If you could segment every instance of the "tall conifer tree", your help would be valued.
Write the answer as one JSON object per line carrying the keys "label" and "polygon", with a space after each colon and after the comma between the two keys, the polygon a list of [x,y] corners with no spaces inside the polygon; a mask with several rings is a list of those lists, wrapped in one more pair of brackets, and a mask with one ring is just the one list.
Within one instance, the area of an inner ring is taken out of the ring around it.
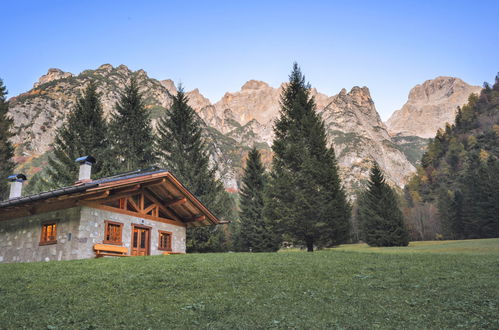
{"label": "tall conifer tree", "polygon": [[367,189],[362,195],[359,201],[359,215],[363,233],[364,240],[371,246],[407,246],[409,242],[409,237],[403,221],[403,215],[399,207],[396,195],[390,186],[386,183],[383,175],[376,162],[371,170],[370,178]]}
{"label": "tall conifer tree", "polygon": [[274,129],[275,139],[272,148],[275,154],[273,159],[272,168],[265,208],[265,215],[269,220],[277,222],[283,233],[288,235],[298,242],[306,245],[308,251],[313,251],[314,247],[330,246],[347,241],[349,229],[350,207],[346,200],[346,196],[339,179],[338,170],[333,147],[327,147],[325,128],[323,122],[315,110],[316,105],[314,99],[310,94],[310,88],[296,63],[295,63],[289,79],[289,83],[284,89],[281,95],[281,107],[280,118],[276,121]]}
{"label": "tall conifer tree", "polygon": [[[478,154],[473,153],[469,156],[467,167],[463,176],[460,180],[460,184],[459,188],[463,194],[463,220],[460,227],[455,229],[455,232],[460,232],[462,238],[488,238],[499,237],[499,161],[489,154],[481,159]],[[457,219],[453,218],[454,227],[457,227]]]}
{"label": "tall conifer tree", "polygon": [[121,93],[120,98],[115,107],[115,112],[110,123],[110,127],[114,170],[117,172],[124,172],[148,167],[154,164],[156,160],[155,154],[153,150],[154,146],[154,138],[150,121],[149,112],[145,107],[142,94],[140,93],[138,84],[136,79],[133,76],[130,81],[125,87],[124,91]]}
{"label": "tall conifer tree", "polygon": [[460,190],[453,191],[449,191],[445,189],[441,189],[438,198],[438,214],[441,222],[443,234],[447,237],[453,239],[464,239],[464,224],[463,195]]}
{"label": "tall conifer tree", "polygon": [[[232,216],[233,212],[232,200],[225,190],[221,181],[216,178],[216,169],[210,166],[209,157],[205,143],[202,137],[202,131],[200,125],[200,119],[192,108],[187,104],[188,99],[180,85],[176,95],[172,96],[172,105],[158,122],[157,129],[158,136],[156,146],[156,151],[159,157],[159,163],[174,174],[179,180],[217,216],[223,218],[228,218]],[[191,252],[199,252],[222,251],[227,249],[226,236],[221,225],[214,227],[205,227],[189,228],[187,234],[187,250]]]}
{"label": "tall conifer tree", "polygon": [[90,82],[81,96],[78,98],[74,107],[68,114],[66,120],[58,130],[57,130],[53,145],[54,149],[54,157],[49,158],[49,167],[47,171],[48,177],[48,188],[54,188],[72,184],[77,180],[78,174],[78,164],[74,163],[76,158],[87,155],[92,155],[97,159],[97,163],[92,167],[92,176],[96,178],[109,174],[109,153],[108,128],[103,116],[103,112],[96,87],[95,83]]}
{"label": "tall conifer tree", "polygon": [[14,149],[10,140],[13,135],[11,131],[13,124],[13,120],[8,115],[9,104],[6,98],[7,90],[0,78],[0,200],[7,198],[9,189],[7,179],[8,176],[12,174],[15,166],[12,160],[14,153]]}
{"label": "tall conifer tree", "polygon": [[263,217],[264,200],[264,191],[267,181],[267,176],[261,160],[261,156],[257,149],[253,148],[249,153],[244,172],[240,194],[240,219],[241,223],[235,244],[239,250],[244,251],[262,252],[267,251],[277,251],[279,248],[279,240],[276,236],[272,223],[268,221]]}

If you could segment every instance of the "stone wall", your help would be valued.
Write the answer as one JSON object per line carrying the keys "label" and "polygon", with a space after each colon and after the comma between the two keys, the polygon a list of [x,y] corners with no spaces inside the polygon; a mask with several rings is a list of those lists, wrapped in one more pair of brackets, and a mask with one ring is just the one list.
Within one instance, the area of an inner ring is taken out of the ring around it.
{"label": "stone wall", "polygon": [[130,254],[131,242],[131,236],[132,224],[137,224],[151,227],[150,248],[150,255],[156,255],[161,254],[165,251],[158,250],[159,230],[172,232],[172,252],[178,252],[185,253],[186,249],[186,228],[133,216],[87,207],[82,207],[81,212],[81,219],[79,235],[79,255],[84,258],[91,258],[95,255],[92,248],[94,244],[103,242],[105,231],[105,220],[123,223],[122,236],[123,246],[127,247]]}
{"label": "stone wall", "polygon": [[[80,207],[62,210],[18,218],[0,222],[0,262],[21,262],[40,261],[61,260],[80,259],[79,244],[78,236],[80,219]],[[42,223],[48,221],[57,221],[57,243],[48,245],[39,245],[41,236]]]}
{"label": "stone wall", "polygon": [[[95,258],[95,253],[92,245],[99,243],[103,243],[105,231],[105,220],[115,221],[123,223],[122,239],[123,243],[130,253],[132,223],[151,227],[150,248],[150,255],[156,255],[164,253],[158,249],[159,230],[172,232],[172,252],[186,253],[186,228],[133,216],[127,215],[86,207],[77,207],[68,209],[44,213],[0,222],[0,262],[25,262]],[[42,222],[57,221],[57,244],[40,245]]]}

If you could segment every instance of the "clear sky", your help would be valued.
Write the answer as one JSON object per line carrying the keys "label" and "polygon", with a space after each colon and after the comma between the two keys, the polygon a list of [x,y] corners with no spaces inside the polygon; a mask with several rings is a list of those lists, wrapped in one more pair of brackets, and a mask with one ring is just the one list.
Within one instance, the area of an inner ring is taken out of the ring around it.
{"label": "clear sky", "polygon": [[257,1],[165,1],[91,1],[87,0],[41,1],[0,1],[2,41],[0,51],[0,75],[12,96],[29,90],[34,82],[50,68],[54,67],[77,74],[86,69],[94,69],[105,63],[115,65],[124,64],[133,70],[144,69],[151,78],[180,80],[187,89],[197,88],[214,103],[227,91],[237,91],[249,79],[264,80],[274,87],[287,80],[293,61],[297,61],[309,82],[321,92],[332,95],[356,85],[369,87],[377,108],[384,120],[405,103],[409,90],[417,84],[441,75],[456,76],[471,84],[481,85],[485,81],[491,82],[499,69],[499,1],[379,1],[312,1]]}

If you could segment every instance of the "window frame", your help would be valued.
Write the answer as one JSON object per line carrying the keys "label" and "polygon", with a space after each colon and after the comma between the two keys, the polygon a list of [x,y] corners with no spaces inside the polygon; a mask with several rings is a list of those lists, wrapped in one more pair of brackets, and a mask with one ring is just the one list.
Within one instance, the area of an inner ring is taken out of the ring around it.
{"label": "window frame", "polygon": [[[172,243],[173,235],[171,231],[158,230],[158,250],[171,252],[172,250]],[[167,235],[169,236],[168,245],[167,247],[162,247],[161,244],[161,239],[162,235]]]}
{"label": "window frame", "polygon": [[[58,221],[45,221],[41,223],[41,230],[39,246],[45,245],[48,245],[57,244],[57,233]],[[52,240],[48,240],[47,232],[47,228],[50,226],[54,226],[53,229],[54,234],[52,236],[56,238]]]}
{"label": "window frame", "polygon": [[[105,219],[104,224],[105,229],[103,241],[104,244],[117,245],[122,246],[123,244],[123,223],[114,221],[106,220]],[[120,236],[120,241],[109,240],[107,239],[109,232],[109,225],[119,226]]]}

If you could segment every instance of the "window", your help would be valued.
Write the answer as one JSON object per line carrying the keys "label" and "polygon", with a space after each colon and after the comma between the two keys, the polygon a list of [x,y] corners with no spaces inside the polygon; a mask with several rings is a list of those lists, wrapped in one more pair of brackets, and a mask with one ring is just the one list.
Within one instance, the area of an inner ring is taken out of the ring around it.
{"label": "window", "polygon": [[172,239],[172,234],[171,232],[163,231],[159,231],[159,240],[158,249],[161,250],[167,251],[171,251]]}
{"label": "window", "polygon": [[122,243],[122,229],[123,225],[122,223],[109,221],[105,221],[105,233],[103,243],[121,245]]}
{"label": "window", "polygon": [[57,223],[53,222],[42,223],[42,229],[40,243],[38,244],[42,245],[55,244],[57,243]]}

